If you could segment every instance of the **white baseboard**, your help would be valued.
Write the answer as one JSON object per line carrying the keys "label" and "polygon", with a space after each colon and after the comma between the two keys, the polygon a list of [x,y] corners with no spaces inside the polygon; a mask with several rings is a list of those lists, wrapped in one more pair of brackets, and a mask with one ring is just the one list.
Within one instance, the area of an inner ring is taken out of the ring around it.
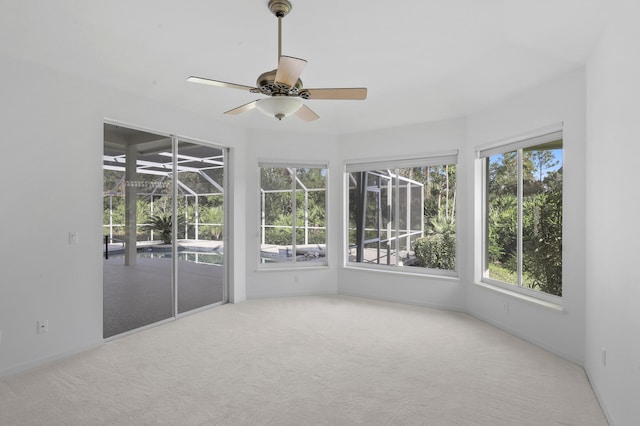
{"label": "white baseboard", "polygon": [[477,319],[493,326],[525,341],[535,345],[549,352],[578,365],[584,369],[584,361],[576,358],[544,343],[536,340],[524,335],[518,331],[502,323],[490,319],[472,312],[465,312],[469,315]]}
{"label": "white baseboard", "polygon": [[584,369],[591,387],[606,418],[609,424],[609,425],[613,426],[617,424],[612,416],[608,410],[606,405],[603,400],[597,387],[594,383],[591,378],[592,377],[587,366],[584,366]]}
{"label": "white baseboard", "polygon": [[85,345],[66,351],[16,365],[4,370],[0,371],[0,378],[16,374],[51,363],[56,361],[82,352],[100,347],[105,344],[101,339],[100,341]]}
{"label": "white baseboard", "polygon": [[408,300],[400,298],[372,296],[368,294],[362,294],[355,292],[343,291],[339,291],[338,294],[346,296],[357,297],[386,302],[403,304],[428,308],[445,310],[454,312],[467,314],[467,312],[461,308],[419,301]]}
{"label": "white baseboard", "polygon": [[339,291],[340,296],[341,295],[366,298],[375,300],[419,306],[456,312],[466,314],[515,336],[559,356],[584,368],[583,361],[569,355],[561,352],[541,342],[535,340],[523,335],[516,330],[487,318],[465,310],[467,309],[424,302],[411,301],[399,298],[385,297],[378,297],[365,294],[361,294],[354,292]]}
{"label": "white baseboard", "polygon": [[325,292],[309,293],[307,292],[303,293],[299,293],[292,292],[288,293],[279,293],[275,294],[271,293],[261,293],[249,295],[248,294],[246,300],[267,299],[293,297],[318,296],[326,296],[335,295],[338,293],[330,292]]}

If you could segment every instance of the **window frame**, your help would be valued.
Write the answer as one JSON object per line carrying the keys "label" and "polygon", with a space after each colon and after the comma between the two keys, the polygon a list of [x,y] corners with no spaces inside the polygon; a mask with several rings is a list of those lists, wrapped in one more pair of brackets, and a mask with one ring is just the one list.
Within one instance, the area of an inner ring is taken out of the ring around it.
{"label": "window frame", "polygon": [[[551,303],[554,308],[561,307],[565,294],[563,287],[563,297],[522,286],[523,256],[523,206],[524,202],[523,187],[523,150],[529,148],[562,139],[563,160],[564,158],[564,134],[563,123],[558,123],[507,140],[476,148],[476,167],[479,183],[476,188],[480,193],[479,211],[480,227],[479,240],[476,241],[476,253],[479,257],[477,264],[476,283],[494,287],[521,295],[528,299]],[[493,155],[507,153],[517,151],[517,205],[517,255],[517,284],[512,284],[488,277],[489,257],[489,234],[488,217],[489,211],[488,188],[489,169],[487,165],[487,159]],[[562,187],[563,191],[562,215],[565,216],[564,190],[565,182],[563,173]],[[563,275],[563,286],[564,284],[564,273],[565,253],[563,249],[562,253]],[[562,234],[565,234],[563,221]]]}
{"label": "window frame", "polygon": [[[330,199],[329,195],[330,177],[329,161],[285,161],[259,160],[257,181],[258,189],[258,204],[257,215],[258,223],[257,266],[258,271],[301,269],[325,269],[329,268],[329,241],[330,237],[329,233],[330,227],[329,207]],[[295,170],[308,168],[325,169],[325,185],[324,189],[325,193],[325,223],[324,262],[297,262],[294,255],[291,262],[280,262],[266,263],[262,261],[262,236],[264,223],[262,213],[262,168],[279,168],[293,170],[293,175],[291,184],[292,204],[292,221],[291,225],[292,233],[292,247],[295,251],[296,245],[297,214],[297,206]]]}
{"label": "window frame", "polygon": [[[427,277],[433,277],[441,279],[459,279],[459,257],[460,251],[458,227],[458,223],[456,219],[456,228],[455,269],[449,270],[406,265],[387,265],[349,261],[350,243],[349,233],[350,229],[349,221],[350,213],[349,208],[350,174],[354,172],[373,172],[381,169],[384,170],[395,171],[397,177],[397,170],[402,168],[456,165],[456,187],[459,166],[458,149],[448,151],[412,156],[406,156],[393,158],[360,160],[344,160],[343,171],[343,240],[342,251],[344,268],[365,270],[404,275],[409,275]],[[400,179],[396,179],[394,187],[394,198],[399,195]],[[400,206],[397,202],[392,208],[397,218]],[[395,225],[396,239],[400,239],[399,232],[399,220]],[[424,229],[424,223],[420,226]]]}

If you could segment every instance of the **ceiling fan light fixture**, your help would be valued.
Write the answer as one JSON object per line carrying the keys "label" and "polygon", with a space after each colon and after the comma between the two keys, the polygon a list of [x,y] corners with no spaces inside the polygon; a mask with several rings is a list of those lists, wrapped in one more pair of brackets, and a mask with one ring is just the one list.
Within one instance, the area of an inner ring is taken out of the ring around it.
{"label": "ceiling fan light fixture", "polygon": [[261,99],[257,101],[256,108],[266,115],[277,118],[279,121],[297,112],[302,105],[301,101],[298,97],[278,96],[272,96],[270,97]]}

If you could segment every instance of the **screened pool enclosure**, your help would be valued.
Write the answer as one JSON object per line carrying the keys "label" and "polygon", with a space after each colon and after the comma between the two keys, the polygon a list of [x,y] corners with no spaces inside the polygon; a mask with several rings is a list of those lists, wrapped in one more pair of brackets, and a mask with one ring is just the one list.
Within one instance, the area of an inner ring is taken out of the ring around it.
{"label": "screened pool enclosure", "polygon": [[349,189],[349,261],[363,263],[386,265],[410,265],[415,257],[412,250],[413,243],[424,235],[424,185],[417,181],[401,175],[391,169],[378,169],[380,170],[356,171],[348,173]]}
{"label": "screened pool enclosure", "polygon": [[[172,216],[171,194],[173,170],[172,163],[172,155],[169,151],[147,154],[138,154],[135,180],[127,180],[125,170],[126,154],[120,153],[104,156],[104,233],[112,243],[125,242],[127,192],[135,194],[136,202],[130,206],[135,212],[135,233],[136,241],[162,241],[164,229],[157,219]],[[177,155],[176,171],[178,227],[178,239],[207,240],[221,240],[223,229],[224,165],[222,151],[196,145],[190,146],[181,146],[181,153]]]}

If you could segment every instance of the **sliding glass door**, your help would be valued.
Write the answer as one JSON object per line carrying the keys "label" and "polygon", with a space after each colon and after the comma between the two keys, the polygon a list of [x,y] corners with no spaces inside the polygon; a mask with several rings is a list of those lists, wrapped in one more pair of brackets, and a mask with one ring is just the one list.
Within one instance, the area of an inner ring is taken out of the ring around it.
{"label": "sliding glass door", "polygon": [[225,233],[224,222],[225,196],[224,192],[225,172],[224,153],[222,149],[179,139],[177,146],[177,200],[178,220],[177,263],[178,301],[177,310],[178,314],[209,305],[226,301],[224,257],[224,237]]}
{"label": "sliding glass door", "polygon": [[227,301],[224,261],[224,218],[225,150],[202,143],[178,139],[168,135],[159,135],[106,123],[104,127],[103,196],[103,247],[104,337],[107,338],[175,317],[186,312]]}

